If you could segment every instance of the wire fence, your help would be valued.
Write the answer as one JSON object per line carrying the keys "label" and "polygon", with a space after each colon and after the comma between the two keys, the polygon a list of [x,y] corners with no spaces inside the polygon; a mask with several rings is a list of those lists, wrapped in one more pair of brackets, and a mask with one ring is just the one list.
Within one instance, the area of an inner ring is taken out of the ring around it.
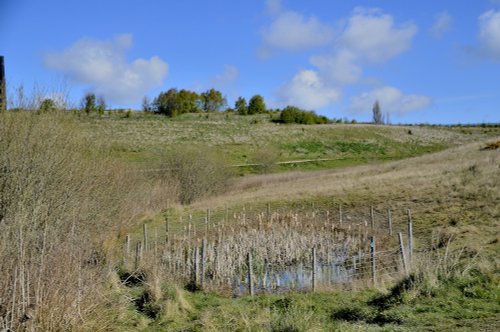
{"label": "wire fence", "polygon": [[[168,213],[163,226],[149,229],[145,223],[141,238],[125,238],[124,264],[128,268],[139,272],[146,262],[152,262],[175,280],[180,280],[194,289],[229,289],[236,295],[259,292],[281,292],[289,290],[310,290],[337,285],[361,284],[374,285],[380,282],[402,276],[407,272],[412,250],[411,214],[408,209],[405,216],[385,208],[370,207],[360,210],[350,210],[339,202],[326,202],[279,204],[269,203],[184,213]],[[402,229],[408,232],[408,246],[403,245]]]}

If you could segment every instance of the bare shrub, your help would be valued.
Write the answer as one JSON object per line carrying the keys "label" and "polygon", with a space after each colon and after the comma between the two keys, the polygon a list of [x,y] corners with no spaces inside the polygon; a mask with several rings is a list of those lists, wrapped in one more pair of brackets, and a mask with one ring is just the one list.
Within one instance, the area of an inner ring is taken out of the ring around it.
{"label": "bare shrub", "polygon": [[165,168],[165,178],[171,178],[176,182],[178,190],[178,200],[183,204],[189,204],[202,197],[221,192],[228,187],[233,174],[224,157],[214,151],[193,147],[182,146],[171,151],[165,158],[161,166]]}
{"label": "bare shrub", "polygon": [[0,115],[0,231],[0,269],[2,273],[0,280],[0,307],[5,308],[0,315],[0,327],[15,330],[75,330],[85,318],[95,314],[94,310],[100,301],[102,282],[107,274],[105,243],[122,223],[137,215],[130,188],[134,188],[134,178],[126,174],[123,167],[106,159],[96,141],[84,136],[71,115],[62,113],[40,114],[29,112],[7,112]]}
{"label": "bare shrub", "polygon": [[260,174],[265,174],[272,173],[275,168],[276,168],[277,164],[276,164],[279,158],[279,149],[269,146],[265,147],[257,148],[254,152],[252,158],[252,164],[255,164],[254,169]]}
{"label": "bare shrub", "polygon": [[56,83],[53,88],[48,88],[45,86],[35,83],[28,91],[22,83],[17,86],[9,86],[8,89],[9,93],[8,104],[8,108],[12,110],[38,110],[42,107],[45,100],[52,100],[52,108],[61,110],[70,108],[72,104],[69,98],[69,93],[70,89],[68,83],[63,80],[63,81]]}

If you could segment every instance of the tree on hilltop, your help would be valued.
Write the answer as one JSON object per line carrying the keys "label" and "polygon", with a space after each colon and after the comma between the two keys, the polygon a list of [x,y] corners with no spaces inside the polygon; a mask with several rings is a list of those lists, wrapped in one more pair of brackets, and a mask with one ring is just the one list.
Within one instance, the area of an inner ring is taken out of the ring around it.
{"label": "tree on hilltop", "polygon": [[221,92],[212,88],[212,89],[208,90],[200,95],[200,101],[202,110],[206,112],[217,112],[221,110],[227,103],[226,98],[224,98]]}
{"label": "tree on hilltop", "polygon": [[248,114],[254,114],[265,113],[266,111],[266,106],[263,97],[259,95],[255,95],[250,99],[248,107]]}
{"label": "tree on hilltop", "polygon": [[97,98],[96,111],[98,112],[99,116],[102,116],[106,110],[107,107],[106,102],[104,96],[103,97],[102,95]]}
{"label": "tree on hilltop", "polygon": [[152,105],[152,104],[148,96],[144,96],[142,100],[142,108],[143,112],[151,112],[153,108]]}
{"label": "tree on hilltop", "polygon": [[372,109],[373,117],[373,123],[376,124],[384,124],[383,117],[378,100],[376,100],[374,104]]}
{"label": "tree on hilltop", "polygon": [[86,93],[82,100],[82,110],[84,111],[88,114],[92,112],[96,111],[96,101],[97,99],[95,94],[93,93]]}
{"label": "tree on hilltop", "polygon": [[240,96],[236,101],[235,104],[235,110],[241,115],[245,115],[248,113],[248,109],[246,100],[245,98]]}
{"label": "tree on hilltop", "polygon": [[186,113],[190,113],[199,111],[198,104],[200,100],[200,96],[195,92],[188,90],[183,89],[179,91],[175,88],[172,88],[165,92],[161,92],[154,100],[152,109],[153,108],[156,113],[162,114],[170,117],[174,117],[178,115]]}

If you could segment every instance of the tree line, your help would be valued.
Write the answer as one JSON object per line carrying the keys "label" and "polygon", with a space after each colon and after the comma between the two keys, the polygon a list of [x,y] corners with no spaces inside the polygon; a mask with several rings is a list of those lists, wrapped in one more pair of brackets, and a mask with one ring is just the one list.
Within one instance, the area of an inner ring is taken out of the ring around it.
{"label": "tree line", "polygon": [[213,88],[201,93],[185,89],[178,90],[174,87],[165,92],[161,92],[151,102],[148,97],[144,97],[142,105],[143,111],[166,115],[172,117],[187,113],[195,113],[204,112],[209,113],[225,111],[228,112],[236,112],[241,115],[266,113],[268,112],[263,97],[259,95],[254,95],[247,104],[246,98],[240,97],[236,100],[234,108],[229,107],[226,99],[221,92]]}
{"label": "tree line", "polygon": [[151,101],[148,97],[144,97],[142,105],[143,112],[152,112],[172,117],[187,113],[196,113],[203,112],[207,113],[218,112],[230,112],[242,115],[249,115],[271,113],[276,113],[280,116],[273,121],[284,123],[315,124],[320,124],[329,123],[330,121],[327,117],[318,115],[313,111],[307,111],[294,106],[288,106],[283,109],[271,109],[267,108],[263,97],[257,94],[251,97],[248,102],[242,95],[235,100],[234,107],[229,107],[226,99],[221,92],[213,88],[199,94],[196,92],[184,89],[179,90],[174,87],[165,92],[162,92]]}
{"label": "tree line", "polygon": [[[201,93],[186,89],[173,88],[161,92],[152,100],[146,96],[142,99],[142,111],[166,116],[171,118],[188,113],[212,113],[219,112],[234,113],[240,115],[270,114],[273,122],[288,124],[296,123],[305,125],[335,123],[358,123],[354,120],[350,121],[346,119],[330,119],[325,116],[316,114],[315,111],[304,110],[296,106],[289,105],[281,109],[268,108],[263,97],[257,94],[251,97],[248,102],[242,95],[235,100],[234,107],[230,107],[224,95],[219,91],[213,88]],[[96,113],[101,116],[107,111],[111,114],[104,97],[88,91],[80,101],[79,111],[87,114]],[[378,101],[373,106],[373,124],[388,123],[388,114],[384,117],[381,113]],[[51,98],[42,99],[38,109],[45,113],[59,108]],[[125,117],[131,117],[132,110],[118,110],[125,114]]]}

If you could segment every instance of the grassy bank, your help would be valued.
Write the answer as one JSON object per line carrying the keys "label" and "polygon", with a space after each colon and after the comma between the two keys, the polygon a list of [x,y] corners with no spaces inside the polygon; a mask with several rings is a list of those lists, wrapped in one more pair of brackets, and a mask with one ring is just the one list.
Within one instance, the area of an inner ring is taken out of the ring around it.
{"label": "grassy bank", "polygon": [[[128,290],[129,296],[136,299],[135,304],[121,307],[118,311],[123,313],[114,319],[114,329],[122,331],[360,331],[446,331],[450,330],[465,331],[494,331],[498,323],[498,280],[491,275],[474,269],[471,273],[458,273],[452,277],[445,278],[443,273],[438,280],[426,275],[421,276],[418,281],[414,274],[387,290],[368,289],[357,291],[334,291],[314,293],[298,293],[259,295],[255,297],[232,298],[218,294],[201,292],[191,293],[179,288],[165,286],[158,297],[154,298],[149,287],[138,287]],[[144,303],[140,300],[150,300]]]}
{"label": "grassy bank", "polygon": [[[109,153],[117,158],[149,167],[162,159],[173,147],[187,145],[203,146],[215,149],[226,156],[229,162],[234,165],[238,164],[274,162],[309,159],[332,159],[326,162],[294,164],[279,167],[274,171],[284,171],[308,169],[327,169],[333,167],[357,165],[389,160],[396,160],[442,150],[446,148],[498,134],[500,128],[486,128],[472,127],[457,129],[442,127],[379,126],[359,124],[301,125],[286,125],[270,122],[270,115],[241,116],[234,114],[187,114],[174,118],[169,118],[152,114],[134,114],[129,118],[116,114],[102,117],[81,115],[80,119],[83,129],[91,135],[110,143]],[[255,172],[254,168],[249,167],[240,169],[242,174]],[[267,155],[272,154],[274,158],[264,157],[260,151],[268,151]]]}

